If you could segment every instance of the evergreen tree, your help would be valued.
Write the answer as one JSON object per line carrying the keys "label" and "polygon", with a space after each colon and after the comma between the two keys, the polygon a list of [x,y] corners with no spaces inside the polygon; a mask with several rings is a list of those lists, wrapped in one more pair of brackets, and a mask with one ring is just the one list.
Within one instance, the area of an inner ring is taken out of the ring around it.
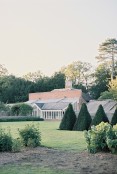
{"label": "evergreen tree", "polygon": [[74,125],[76,121],[76,116],[71,103],[70,105],[69,103],[69,105],[66,111],[65,112],[65,113],[61,121],[59,128],[61,130],[72,130]]}
{"label": "evergreen tree", "polygon": [[88,130],[90,126],[92,120],[87,108],[86,104],[84,103],[83,103],[80,111],[77,119],[73,129],[79,131]]}
{"label": "evergreen tree", "polygon": [[114,113],[112,118],[111,123],[113,125],[117,124],[117,107]]}
{"label": "evergreen tree", "polygon": [[109,124],[109,121],[106,115],[102,105],[99,105],[98,109],[94,118],[92,121],[91,125],[95,125],[95,126],[101,123],[102,122],[108,122]]}

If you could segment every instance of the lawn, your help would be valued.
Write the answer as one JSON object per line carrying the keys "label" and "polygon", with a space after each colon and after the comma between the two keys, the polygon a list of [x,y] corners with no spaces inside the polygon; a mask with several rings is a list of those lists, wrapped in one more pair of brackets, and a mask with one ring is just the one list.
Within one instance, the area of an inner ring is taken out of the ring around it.
{"label": "lawn", "polygon": [[30,124],[39,124],[39,128],[41,133],[41,140],[42,138],[41,145],[44,146],[54,148],[60,148],[62,150],[74,150],[79,152],[84,150],[85,148],[86,150],[86,144],[83,132],[75,131],[64,131],[58,130],[60,122],[58,121],[43,121],[39,122],[5,122],[1,122],[0,125],[3,128],[12,130],[11,131],[11,133],[15,138],[19,136],[18,133],[18,129],[21,129],[25,127],[25,125]]}
{"label": "lawn", "polygon": [[[0,127],[7,129],[10,129],[11,133],[14,138],[16,138],[19,136],[18,131],[18,129],[21,129],[25,127],[25,125],[30,124],[38,124],[41,134],[42,142],[41,140],[41,145],[46,147],[55,148],[61,150],[68,151],[76,151],[77,153],[85,150],[86,148],[85,138],[84,137],[83,132],[71,131],[64,131],[58,130],[60,122],[58,121],[42,121],[40,122],[2,122],[0,123]],[[35,166],[33,165],[35,164],[28,163],[28,158],[26,163],[24,162],[20,164],[20,166],[17,164],[7,164],[1,167],[0,168],[0,174],[8,174],[6,173],[12,174],[16,174],[24,173],[25,170],[25,174],[45,174],[43,173],[49,174],[53,174],[57,173],[64,174],[68,174],[70,173],[65,170],[58,170],[51,168],[53,167],[46,168]]]}

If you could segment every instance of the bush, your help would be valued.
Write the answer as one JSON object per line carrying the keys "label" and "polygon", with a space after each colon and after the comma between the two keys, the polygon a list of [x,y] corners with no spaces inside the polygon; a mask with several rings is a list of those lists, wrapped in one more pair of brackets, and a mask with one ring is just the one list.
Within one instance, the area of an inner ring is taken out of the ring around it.
{"label": "bush", "polygon": [[99,151],[112,151],[110,152],[115,153],[117,150],[117,126],[112,128],[112,126],[108,123],[101,122],[100,124],[96,126],[92,126],[90,131],[85,131],[85,136],[87,144],[88,151],[91,153],[95,153]]}
{"label": "bush", "polygon": [[92,120],[90,115],[87,109],[87,107],[85,103],[83,103],[80,111],[78,117],[74,126],[73,130],[81,131],[86,130],[88,130],[90,126]]}
{"label": "bush", "polygon": [[69,105],[66,111],[65,112],[65,113],[61,121],[59,128],[61,130],[72,130],[76,120],[76,116],[71,103],[70,105],[69,103]]}
{"label": "bush", "polygon": [[30,115],[28,116],[32,115],[32,111],[33,109],[30,105],[23,103],[19,103],[21,104],[16,104],[11,107],[11,111],[12,115],[19,116],[20,115],[25,116]]}
{"label": "bush", "polygon": [[109,121],[105,113],[102,105],[99,105],[98,109],[94,118],[92,121],[91,125],[97,125],[102,122],[108,122],[109,124]]}
{"label": "bush", "polygon": [[117,107],[114,113],[111,121],[111,125],[116,125],[117,123]]}
{"label": "bush", "polygon": [[0,117],[0,122],[13,122],[17,121],[15,122],[20,121],[43,121],[44,119],[39,117],[29,116],[24,116],[26,117],[22,116],[17,116],[19,117],[13,116],[8,116],[6,117],[5,115],[4,117]]}
{"label": "bush", "polygon": [[1,127],[0,130],[0,150],[1,152],[8,151],[12,151],[12,147],[13,143],[11,134],[9,133],[11,132],[5,133],[5,132]]}
{"label": "bush", "polygon": [[40,131],[39,133],[39,128],[33,125],[26,125],[24,129],[20,130],[19,129],[19,133],[23,142],[24,146],[35,147],[40,146],[41,138]]}
{"label": "bush", "polygon": [[17,139],[13,139],[12,142],[13,142],[12,147],[12,152],[20,152],[22,147],[22,144],[20,139],[18,137]]}

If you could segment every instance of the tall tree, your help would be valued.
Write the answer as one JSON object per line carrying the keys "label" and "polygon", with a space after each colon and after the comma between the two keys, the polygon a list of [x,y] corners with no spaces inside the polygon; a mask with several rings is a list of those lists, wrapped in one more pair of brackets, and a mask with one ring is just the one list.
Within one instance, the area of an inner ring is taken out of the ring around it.
{"label": "tall tree", "polygon": [[61,71],[62,72],[64,73],[66,77],[73,81],[73,85],[78,85],[83,84],[86,88],[87,89],[88,89],[89,81],[91,80],[90,76],[91,72],[91,69],[92,67],[90,63],[78,61],[77,61],[73,62],[74,63],[68,65],[68,66],[62,68]]}
{"label": "tall tree", "polygon": [[23,76],[24,79],[29,81],[36,82],[43,77],[43,73],[42,75],[41,71],[38,71],[34,72],[30,72]]}
{"label": "tall tree", "polygon": [[107,64],[105,63],[106,64],[102,63],[104,64],[100,64],[96,69],[93,75],[94,77],[94,81],[90,89],[91,96],[95,99],[99,98],[101,93],[108,90],[109,87],[108,87],[110,76],[110,70]]}
{"label": "tall tree", "polygon": [[117,58],[117,40],[115,38],[111,38],[106,40],[105,39],[105,43],[104,41],[103,43],[99,45],[99,54],[96,58],[100,61],[102,62],[107,61],[109,60],[111,63],[111,67],[112,65],[111,70],[111,79],[113,79],[115,75],[115,61]]}
{"label": "tall tree", "polygon": [[8,71],[4,66],[0,64],[0,77],[3,76],[4,76],[8,75]]}

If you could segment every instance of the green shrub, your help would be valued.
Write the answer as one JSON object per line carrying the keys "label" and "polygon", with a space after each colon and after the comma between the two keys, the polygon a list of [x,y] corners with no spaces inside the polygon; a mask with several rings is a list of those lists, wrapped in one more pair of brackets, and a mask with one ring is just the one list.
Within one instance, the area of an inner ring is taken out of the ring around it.
{"label": "green shrub", "polygon": [[98,109],[94,118],[91,123],[91,125],[95,125],[95,126],[101,123],[102,122],[108,122],[109,124],[109,121],[105,113],[102,105],[99,105]]}
{"label": "green shrub", "polygon": [[59,128],[61,130],[72,130],[76,120],[76,116],[71,103],[70,105],[69,103],[69,105],[66,111],[65,112],[65,113],[61,121]]}
{"label": "green shrub", "polygon": [[23,142],[24,146],[35,147],[40,146],[41,140],[41,136],[39,130],[39,128],[37,126],[33,125],[26,125],[24,129],[20,130],[19,129],[19,133]]}
{"label": "green shrub", "polygon": [[78,117],[74,126],[73,130],[81,131],[86,130],[88,130],[90,126],[92,120],[90,115],[87,109],[87,107],[85,103],[83,103],[80,111]]}
{"label": "green shrub", "polygon": [[23,116],[27,116],[27,115],[31,116],[32,114],[32,110],[33,110],[32,106],[29,105],[24,103],[19,103],[21,104],[16,104],[11,107],[11,111],[12,115],[19,116],[19,115]]}
{"label": "green shrub", "polygon": [[111,122],[112,125],[116,125],[117,123],[117,107],[113,115]]}
{"label": "green shrub", "polygon": [[44,119],[39,117],[29,116],[24,116],[26,117],[22,116],[16,116],[18,117],[14,116],[3,116],[5,117],[0,117],[0,122],[13,122],[17,121],[15,122],[20,121],[44,121]]}
{"label": "green shrub", "polygon": [[22,143],[20,139],[18,137],[17,139],[13,139],[12,142],[13,142],[12,147],[12,152],[20,152],[22,147]]}
{"label": "green shrub", "polygon": [[6,133],[5,130],[4,131],[1,127],[0,129],[0,150],[1,152],[8,151],[12,151],[12,143],[13,145],[12,137],[10,133],[11,132]]}
{"label": "green shrub", "polygon": [[88,151],[91,153],[95,153],[99,151],[112,151],[110,152],[115,153],[117,150],[117,125],[114,127],[113,127],[108,123],[101,122],[100,124],[96,126],[92,126],[90,131],[85,131],[85,135],[84,133],[86,139]]}

